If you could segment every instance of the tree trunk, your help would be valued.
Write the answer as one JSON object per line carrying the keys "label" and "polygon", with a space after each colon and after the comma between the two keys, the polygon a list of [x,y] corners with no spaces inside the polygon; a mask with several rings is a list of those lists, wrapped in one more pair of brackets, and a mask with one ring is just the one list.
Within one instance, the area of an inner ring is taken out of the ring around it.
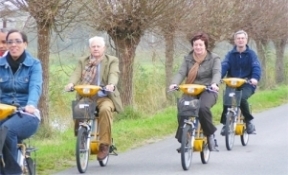
{"label": "tree trunk", "polygon": [[40,109],[42,118],[42,124],[47,125],[49,124],[49,58],[50,50],[49,52],[50,44],[50,26],[46,23],[43,25],[40,23],[37,24],[38,40],[38,52],[37,57],[41,60],[43,72],[43,86],[42,95],[40,99],[39,105],[38,105]]}
{"label": "tree trunk", "polygon": [[113,40],[115,45],[117,57],[119,58],[120,64],[120,69],[121,73],[120,77],[119,84],[121,95],[122,102],[124,106],[132,105],[133,103],[133,67],[136,49],[136,48],[140,41],[140,36],[135,36],[131,38],[129,37],[120,38],[118,33],[112,33],[108,32],[108,33]]}
{"label": "tree trunk", "polygon": [[262,77],[261,75],[260,87],[264,89],[267,88],[268,83],[267,80],[266,68],[267,70],[266,63],[267,62],[266,55],[267,57],[266,52],[268,41],[263,39],[258,39],[260,40],[255,40],[257,44],[257,50],[259,59],[260,59],[262,71],[261,70]]}
{"label": "tree trunk", "polygon": [[166,59],[165,60],[165,64],[166,88],[166,98],[169,102],[170,101],[172,100],[171,96],[172,95],[167,93],[168,88],[171,83],[172,77],[173,77],[173,73],[174,49],[174,33],[164,34],[165,42],[165,55]]}
{"label": "tree trunk", "polygon": [[287,38],[285,38],[280,40],[275,41],[274,39],[274,43],[276,48],[276,52],[275,69],[275,74],[276,84],[279,84],[284,82],[285,76],[285,69],[284,58],[284,54]]}

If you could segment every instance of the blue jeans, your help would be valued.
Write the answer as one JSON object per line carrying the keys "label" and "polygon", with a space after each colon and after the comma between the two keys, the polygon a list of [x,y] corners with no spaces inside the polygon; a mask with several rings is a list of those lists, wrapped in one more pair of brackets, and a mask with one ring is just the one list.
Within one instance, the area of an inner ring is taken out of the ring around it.
{"label": "blue jeans", "polygon": [[18,115],[20,114],[16,114],[3,121],[0,121],[0,127],[7,127],[8,130],[4,146],[3,151],[4,160],[6,165],[4,169],[5,174],[16,174],[19,172],[15,172],[15,167],[20,166],[14,163],[17,163],[17,143],[21,142],[23,140],[28,138],[34,134],[37,130],[40,123],[39,119],[36,117],[24,114]]}

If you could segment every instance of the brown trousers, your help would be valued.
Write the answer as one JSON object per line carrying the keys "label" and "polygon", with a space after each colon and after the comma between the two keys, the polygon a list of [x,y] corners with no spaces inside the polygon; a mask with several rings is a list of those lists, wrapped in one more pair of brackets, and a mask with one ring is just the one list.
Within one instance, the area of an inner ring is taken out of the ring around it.
{"label": "brown trousers", "polygon": [[[107,97],[104,97],[97,99],[98,117],[99,115],[98,121],[99,131],[100,143],[111,145],[112,138],[112,134],[113,115],[114,110],[115,112],[115,107],[111,99]],[[76,132],[79,126],[79,121],[75,121],[74,130],[76,135]]]}

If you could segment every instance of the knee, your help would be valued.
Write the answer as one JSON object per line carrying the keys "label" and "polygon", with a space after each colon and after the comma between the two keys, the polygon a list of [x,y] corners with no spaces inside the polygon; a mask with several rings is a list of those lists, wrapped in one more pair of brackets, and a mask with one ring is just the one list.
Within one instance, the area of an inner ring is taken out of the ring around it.
{"label": "knee", "polygon": [[101,108],[99,108],[99,114],[104,113],[112,113],[112,111],[111,107],[107,106],[101,106]]}

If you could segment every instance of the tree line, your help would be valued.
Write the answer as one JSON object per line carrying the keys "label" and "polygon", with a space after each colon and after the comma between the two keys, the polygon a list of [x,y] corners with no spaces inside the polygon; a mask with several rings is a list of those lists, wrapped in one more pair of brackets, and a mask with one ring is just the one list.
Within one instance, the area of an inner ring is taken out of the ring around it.
{"label": "tree line", "polygon": [[175,39],[180,37],[186,40],[190,39],[192,33],[202,30],[209,34],[211,41],[209,48],[213,49],[217,42],[227,40],[232,42],[232,34],[236,31],[240,29],[247,31],[249,38],[253,38],[257,46],[257,50],[263,69],[263,78],[260,85],[264,89],[267,85],[267,77],[266,73],[267,59],[266,52],[269,42],[273,42],[276,49],[275,72],[275,79],[277,84],[283,83],[285,79],[285,70],[284,53],[288,38],[288,0],[168,0],[155,0],[151,1],[145,0],[43,0],[0,0],[0,6],[5,7],[0,9],[0,18],[5,18],[20,11],[29,15],[27,23],[32,26],[37,30],[37,56],[42,62],[44,79],[43,90],[43,94],[40,100],[39,107],[41,109],[43,118],[43,124],[49,124],[49,106],[47,102],[49,99],[49,61],[52,31],[56,33],[59,37],[63,36],[68,29],[79,24],[87,26],[92,31],[94,30],[107,32],[112,40],[116,51],[116,55],[120,60],[120,68],[121,72],[120,85],[120,91],[122,91],[122,101],[125,106],[133,105],[133,66],[136,49],[141,39],[147,31],[163,36],[165,44],[165,62],[166,86],[170,83],[173,71],[175,46]]}

